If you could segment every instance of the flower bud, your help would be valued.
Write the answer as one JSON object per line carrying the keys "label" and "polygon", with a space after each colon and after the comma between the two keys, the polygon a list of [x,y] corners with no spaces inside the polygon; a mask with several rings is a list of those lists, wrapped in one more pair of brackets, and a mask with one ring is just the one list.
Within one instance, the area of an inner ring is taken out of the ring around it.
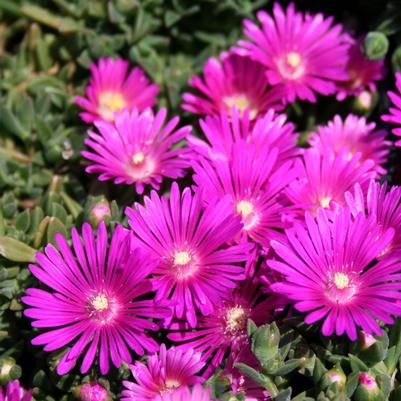
{"label": "flower bud", "polygon": [[322,378],[322,387],[324,388],[328,387],[332,384],[336,383],[339,389],[343,389],[345,385],[346,381],[346,377],[344,373],[341,368],[341,367],[337,366],[336,367],[324,373],[323,377]]}
{"label": "flower bud", "polygon": [[16,366],[16,361],[11,357],[7,357],[3,359],[2,359],[0,363],[0,384],[4,384],[12,380],[18,379],[21,375],[21,369],[17,364]]}
{"label": "flower bud", "polygon": [[389,44],[388,38],[381,32],[376,31],[372,31],[367,34],[364,40],[363,45],[363,51],[366,56],[369,60],[380,60],[384,58],[388,50]]}
{"label": "flower bud", "polygon": [[363,362],[369,366],[372,366],[381,361],[386,357],[388,349],[389,342],[388,337],[385,333],[380,337],[375,337],[371,335],[361,331],[359,338],[357,346],[357,355]]}
{"label": "flower bud", "polygon": [[376,381],[375,377],[365,372],[361,372],[359,375],[359,384],[354,394],[355,401],[385,401],[385,398],[378,385]]}
{"label": "flower bud", "polygon": [[95,202],[93,202],[90,206],[88,212],[88,218],[93,227],[98,227],[99,223],[105,220],[111,216],[111,211],[109,202],[104,198],[102,197]]}
{"label": "flower bud", "polygon": [[377,94],[376,92],[372,92],[368,90],[364,90],[357,96],[355,98],[353,102],[353,107],[359,112],[364,113],[368,112],[373,109],[373,108],[377,102]]}
{"label": "flower bud", "polygon": [[74,391],[74,395],[82,401],[107,401],[111,400],[110,396],[104,387],[97,383],[86,383],[77,387]]}
{"label": "flower bud", "polygon": [[363,331],[361,331],[360,336],[360,338],[361,348],[365,350],[372,346],[372,345],[376,343],[376,340],[374,336]]}

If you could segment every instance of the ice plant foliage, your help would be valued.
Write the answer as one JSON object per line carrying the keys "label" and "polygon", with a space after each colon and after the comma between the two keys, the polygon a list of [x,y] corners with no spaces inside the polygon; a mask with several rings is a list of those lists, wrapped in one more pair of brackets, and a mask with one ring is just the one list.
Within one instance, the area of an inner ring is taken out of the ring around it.
{"label": "ice plant foliage", "polygon": [[287,121],[287,117],[283,114],[277,114],[274,110],[270,109],[267,113],[262,115],[252,124],[247,111],[242,116],[237,110],[233,109],[230,118],[224,111],[218,116],[208,116],[200,120],[201,129],[207,140],[207,142],[194,135],[189,135],[187,138],[189,146],[193,149],[194,153],[210,159],[219,159],[230,158],[232,151],[232,145],[239,142],[243,142],[250,143],[262,148],[266,147],[277,148],[278,152],[277,158],[280,163],[293,158],[300,153],[296,145],[296,141],[298,136],[294,131],[294,125]]}
{"label": "ice plant foliage", "polygon": [[[397,125],[397,127],[392,129],[392,131],[396,136],[401,137],[401,73],[397,72],[395,75],[397,92],[390,91],[387,93],[389,97],[393,104],[389,109],[389,113],[382,116],[383,121],[384,121]],[[396,146],[401,146],[401,140],[397,140],[395,143]]]}
{"label": "ice plant foliage", "polygon": [[178,143],[183,140],[190,131],[191,127],[187,126],[176,129],[179,119],[177,116],[166,123],[167,110],[163,108],[155,114],[149,109],[141,113],[135,110],[130,113],[126,111],[116,115],[114,124],[104,121],[96,121],[95,125],[99,133],[89,130],[85,143],[91,150],[83,151],[82,155],[92,163],[85,169],[89,173],[99,173],[99,181],[112,180],[116,183],[135,184],[137,192],[142,193],[146,184],[158,189],[164,177],[173,178],[182,177],[185,173],[185,169],[189,164],[185,157],[190,152],[189,148],[177,147]]}
{"label": "ice plant foliage", "polygon": [[349,76],[344,68],[348,59],[348,41],[341,25],[333,25],[333,17],[326,18],[321,14],[312,15],[308,13],[304,14],[296,11],[294,4],[290,4],[285,11],[277,2],[273,8],[273,17],[264,11],[258,11],[257,17],[261,26],[249,20],[244,21],[245,28],[244,32],[249,41],[240,41],[239,43],[247,55],[265,66],[268,82],[279,90],[284,100],[294,102],[296,98],[316,102],[316,94],[329,95],[336,92],[336,82],[348,80]]}
{"label": "ice plant foliage", "polygon": [[367,218],[364,213],[360,213],[353,219],[348,208],[339,208],[331,221],[324,210],[320,208],[315,219],[310,213],[306,213],[305,219],[306,227],[299,224],[286,231],[288,241],[282,242],[272,241],[272,246],[281,260],[273,260],[267,261],[270,267],[286,276],[283,282],[272,284],[271,288],[293,300],[296,309],[306,313],[305,322],[311,324],[323,319],[322,333],[327,336],[334,334],[341,335],[346,333],[352,341],[357,339],[357,325],[367,333],[381,335],[382,331],[375,318],[389,324],[393,323],[392,315],[399,316],[401,312],[401,285],[400,278],[401,264],[399,256],[391,255],[378,261],[379,256],[391,242],[394,232],[391,228],[383,232],[379,226],[372,225],[371,219]]}
{"label": "ice plant foliage", "polygon": [[177,320],[170,324],[168,329],[172,331],[167,337],[175,342],[181,344],[177,347],[188,352],[193,349],[201,353],[204,361],[209,360],[208,366],[204,374],[207,377],[211,375],[216,367],[220,365],[224,357],[228,357],[231,364],[243,347],[248,344],[247,329],[247,322],[249,318],[259,325],[268,322],[272,317],[276,308],[283,305],[283,298],[272,293],[264,297],[260,290],[258,257],[256,252],[251,252],[246,263],[245,273],[247,277],[221,305],[215,308],[214,312],[207,316],[199,316],[197,326],[194,331],[187,323]]}
{"label": "ice plant foliage", "polygon": [[387,172],[382,165],[386,163],[390,148],[391,142],[385,139],[388,132],[382,129],[376,130],[376,124],[372,122],[368,123],[366,118],[357,116],[350,114],[343,120],[338,115],[326,125],[318,127],[317,132],[312,133],[309,141],[312,146],[318,149],[323,154],[327,149],[331,149],[336,153],[346,150],[348,153],[344,156],[350,160],[358,151],[361,155],[361,161],[369,159],[373,160],[375,164],[374,168],[378,174],[383,174]]}
{"label": "ice plant foliage", "polygon": [[9,382],[8,383],[5,390],[1,385],[0,388],[0,401],[30,401],[32,397],[32,390],[27,391],[27,392],[23,389],[18,380],[13,380]]}
{"label": "ice plant foliage", "polygon": [[243,225],[242,238],[249,238],[266,249],[270,246],[270,240],[280,235],[279,231],[289,225],[284,215],[292,213],[293,206],[282,194],[283,189],[297,177],[298,171],[293,168],[293,164],[290,160],[277,168],[278,148],[271,149],[267,146],[259,148],[244,141],[240,141],[232,146],[230,158],[228,159],[209,161],[205,159],[193,164],[194,173],[193,180],[202,191],[203,197],[206,204],[216,198],[222,198],[228,195],[234,212],[241,217]]}
{"label": "ice plant foliage", "polygon": [[153,285],[156,292],[156,301],[168,299],[172,301],[174,316],[186,319],[191,327],[196,327],[197,323],[196,311],[200,311],[202,315],[209,315],[221,301],[230,297],[231,291],[236,285],[237,281],[244,279],[244,268],[238,264],[247,258],[248,244],[227,246],[223,248],[225,244],[230,243],[240,233],[242,226],[240,218],[234,216],[229,198],[215,199],[203,210],[201,191],[197,192],[193,195],[189,188],[185,188],[181,194],[177,183],[172,184],[169,201],[165,196],[160,197],[154,190],[149,197],[144,198],[144,206],[135,203],[135,209],[127,208],[126,213],[129,218],[129,224],[135,235],[137,245],[150,252],[156,257],[160,258],[160,262],[154,272]]}
{"label": "ice plant foliage", "polygon": [[159,354],[154,354],[149,356],[146,365],[139,361],[129,367],[136,382],[123,381],[126,388],[123,392],[122,401],[153,401],[156,396],[166,393],[171,393],[180,388],[202,382],[203,378],[197,375],[206,363],[201,361],[201,355],[196,353],[192,350],[185,352],[178,350],[173,347],[169,349],[162,343]]}
{"label": "ice plant foliage", "polygon": [[367,188],[370,178],[374,177],[374,161],[369,159],[361,162],[361,152],[357,153],[350,159],[348,149],[341,149],[337,154],[330,148],[326,149],[322,155],[318,149],[311,148],[305,151],[303,155],[303,162],[298,164],[299,174],[299,178],[287,187],[285,191],[286,195],[293,203],[304,210],[316,211],[318,207],[329,208],[332,200],[341,204],[345,204],[344,193],[352,188],[355,183],[360,183],[363,188]]}
{"label": "ice plant foliage", "polygon": [[189,85],[198,91],[196,94],[186,93],[183,96],[184,103],[182,107],[186,110],[196,114],[207,115],[219,114],[224,111],[230,114],[234,107],[241,114],[248,110],[250,119],[253,120],[259,115],[267,111],[271,108],[281,108],[281,98],[275,89],[273,90],[266,79],[264,67],[260,64],[243,55],[227,52],[223,52],[219,60],[213,57],[207,60],[203,70],[203,79],[198,76],[193,77]]}
{"label": "ice plant foliage", "polygon": [[136,109],[141,111],[153,106],[156,102],[156,97],[159,91],[159,87],[155,84],[151,83],[146,77],[142,69],[138,67],[129,72],[129,63],[122,59],[117,59],[107,58],[105,59],[99,59],[98,64],[92,63],[90,67],[92,76],[89,85],[86,90],[86,98],[79,96],[75,98],[75,102],[86,111],[79,113],[84,122],[91,123],[98,119],[109,121],[114,121],[115,113],[126,109],[129,111]]}
{"label": "ice plant foliage", "polygon": [[33,345],[44,345],[44,351],[53,351],[71,344],[71,348],[63,356],[57,366],[57,372],[61,375],[72,369],[80,356],[84,355],[81,367],[82,374],[89,371],[98,350],[100,372],[105,375],[109,370],[109,358],[115,367],[120,367],[122,361],[129,363],[133,360],[129,349],[142,356],[146,351],[155,352],[159,347],[156,341],[148,335],[147,330],[155,331],[160,328],[152,319],[166,319],[171,313],[169,309],[155,303],[149,276],[157,266],[159,261],[141,249],[133,247],[132,234],[121,226],[116,227],[109,245],[105,224],[101,223],[95,236],[89,224],[84,224],[82,231],[82,240],[75,227],[72,231],[72,248],[61,234],[56,234],[56,240],[59,250],[50,244],[45,247],[44,253],[38,253],[36,257],[38,265],[29,265],[31,272],[39,281],[49,287],[49,291],[37,288],[29,288],[22,300],[28,307],[24,312],[27,317],[33,319],[32,326],[47,330],[32,340]]}
{"label": "ice plant foliage", "polygon": [[384,75],[384,60],[368,60],[361,50],[362,39],[354,39],[350,37],[350,45],[348,49],[348,60],[346,68],[349,78],[345,81],[337,83],[338,90],[337,97],[338,100],[343,100],[348,96],[352,95],[357,96],[361,94],[363,90],[368,90],[372,92],[376,91],[376,82],[381,80]]}
{"label": "ice plant foliage", "polygon": [[353,191],[345,193],[347,204],[351,212],[355,217],[360,211],[374,219],[374,225],[376,225],[381,229],[383,234],[389,228],[394,229],[394,235],[388,246],[383,250],[382,255],[393,253],[399,254],[401,251],[401,188],[396,186],[392,186],[387,193],[387,183],[381,184],[372,180],[367,191],[363,191],[359,184],[355,184]]}

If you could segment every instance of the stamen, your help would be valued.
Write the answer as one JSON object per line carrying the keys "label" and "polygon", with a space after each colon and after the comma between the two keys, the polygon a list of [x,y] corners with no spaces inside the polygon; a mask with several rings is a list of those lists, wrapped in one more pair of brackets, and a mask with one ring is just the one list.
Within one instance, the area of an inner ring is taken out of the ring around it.
{"label": "stamen", "polygon": [[334,283],[337,288],[337,289],[341,289],[341,290],[347,287],[349,287],[348,286],[350,282],[348,275],[347,275],[343,273],[338,273],[338,272],[334,274]]}

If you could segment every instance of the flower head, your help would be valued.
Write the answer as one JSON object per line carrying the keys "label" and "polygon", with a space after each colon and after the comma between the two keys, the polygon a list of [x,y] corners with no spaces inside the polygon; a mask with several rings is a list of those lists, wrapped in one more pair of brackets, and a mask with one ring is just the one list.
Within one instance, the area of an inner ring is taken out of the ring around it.
{"label": "flower head", "polygon": [[144,199],[145,207],[136,204],[134,209],[127,208],[126,213],[129,218],[129,223],[136,236],[136,243],[160,259],[160,263],[154,272],[153,284],[157,293],[156,300],[172,299],[174,316],[187,319],[192,328],[197,325],[196,310],[205,315],[210,314],[221,301],[229,297],[231,289],[235,287],[238,280],[244,279],[243,267],[237,264],[246,259],[249,246],[246,244],[222,247],[237,236],[242,226],[239,217],[234,217],[229,199],[214,200],[203,210],[202,205],[201,192],[192,195],[190,188],[185,188],[181,194],[176,182],[172,185],[169,200],[152,190],[151,196]]}
{"label": "flower head", "polygon": [[209,159],[226,158],[231,157],[232,145],[238,142],[244,142],[251,143],[260,148],[269,147],[278,149],[278,154],[277,158],[280,163],[288,160],[298,155],[299,151],[296,145],[298,135],[294,133],[294,125],[286,121],[287,117],[283,114],[278,114],[271,110],[261,116],[260,115],[253,125],[249,118],[249,113],[245,113],[241,116],[236,109],[232,111],[231,118],[224,112],[219,116],[206,116],[205,120],[200,120],[200,125],[208,143],[193,135],[187,137],[189,145],[194,151],[197,154]]}
{"label": "flower head", "polygon": [[401,188],[393,185],[387,193],[387,183],[381,184],[372,179],[367,190],[362,188],[359,184],[355,184],[353,193],[349,191],[344,195],[348,206],[354,216],[361,212],[365,213],[374,220],[374,224],[381,228],[381,235],[386,232],[389,228],[394,229],[394,235],[390,243],[384,250],[381,257],[391,253],[401,253]]}
{"label": "flower head", "polygon": [[269,248],[270,240],[280,235],[279,231],[288,226],[285,215],[291,213],[293,208],[289,201],[280,196],[284,188],[297,177],[298,172],[293,167],[293,163],[290,161],[277,168],[278,149],[265,146],[261,148],[240,141],[232,146],[230,158],[211,161],[205,159],[193,164],[194,172],[193,180],[202,191],[204,201],[207,205],[214,198],[222,198],[228,195],[232,206],[233,212],[240,216],[243,224],[242,238],[248,238],[265,248]]}
{"label": "flower head", "polygon": [[375,163],[375,169],[378,174],[383,174],[387,171],[383,167],[387,159],[391,142],[384,139],[388,133],[384,130],[375,130],[377,124],[373,123],[368,123],[364,117],[359,117],[349,114],[344,121],[338,115],[326,125],[318,127],[317,132],[311,134],[310,144],[317,149],[323,154],[328,149],[332,149],[336,154],[347,148],[348,153],[347,156],[350,160],[358,151],[361,155],[361,161],[372,159]]}
{"label": "flower head", "polygon": [[59,251],[51,243],[45,247],[44,253],[37,253],[36,257],[38,265],[29,265],[33,275],[51,290],[47,291],[37,288],[29,288],[22,300],[28,307],[23,314],[33,319],[32,327],[47,329],[46,332],[35,337],[31,342],[35,345],[45,345],[44,350],[50,352],[70,344],[73,346],[64,354],[57,367],[57,372],[61,375],[71,370],[82,353],[84,355],[80,371],[85,374],[92,364],[98,349],[100,370],[103,375],[109,371],[109,357],[116,367],[121,367],[121,361],[131,362],[130,347],[136,354],[143,355],[145,351],[154,352],[158,349],[158,343],[147,334],[147,330],[157,331],[160,327],[150,318],[165,319],[170,315],[170,311],[161,304],[156,305],[153,299],[151,281],[147,278],[157,265],[158,261],[142,250],[134,247],[132,243],[132,234],[120,226],[116,227],[109,246],[105,223],[100,223],[96,239],[90,224],[84,224],[81,239],[76,229],[72,229],[72,249],[66,240],[59,232],[55,237]]}
{"label": "flower head", "polygon": [[316,102],[316,93],[327,95],[333,94],[336,90],[336,81],[343,81],[349,79],[344,67],[347,62],[348,41],[346,35],[342,33],[342,25],[333,25],[333,18],[324,18],[322,14],[313,15],[296,12],[294,4],[290,4],[285,12],[280,4],[276,3],[273,8],[273,17],[263,11],[256,13],[261,27],[249,20],[244,20],[245,28],[244,32],[250,41],[240,41],[239,43],[250,57],[264,65],[266,69],[266,75],[269,83],[277,88],[288,102],[294,102],[296,98]]}
{"label": "flower head", "polygon": [[[395,76],[396,80],[396,86],[398,93],[391,91],[387,93],[394,106],[389,108],[389,114],[382,115],[382,120],[391,123],[396,124],[398,127],[392,129],[392,131],[396,136],[401,137],[401,73],[397,72]],[[401,140],[395,142],[395,146],[401,146]]]}
{"label": "flower head", "polygon": [[85,139],[85,143],[91,150],[82,152],[82,156],[94,163],[85,168],[88,173],[100,173],[99,181],[112,180],[117,184],[124,183],[129,185],[135,184],[138,193],[142,193],[145,185],[151,185],[158,190],[163,177],[174,178],[182,177],[185,173],[185,169],[190,163],[184,158],[191,151],[187,148],[177,148],[176,145],[186,137],[190,130],[190,126],[183,127],[175,131],[180,118],[176,117],[165,124],[167,111],[163,108],[155,116],[150,109],[140,113],[136,109],[131,112],[125,111],[116,116],[114,124],[104,121],[96,121],[95,125],[100,133],[88,131],[89,138]]}
{"label": "flower head", "polygon": [[203,388],[200,384],[196,384],[191,391],[189,386],[181,387],[173,392],[165,392],[161,395],[155,398],[155,401],[212,401],[210,388]]}
{"label": "flower head", "polygon": [[322,333],[328,337],[335,332],[338,336],[346,333],[352,341],[357,339],[356,325],[369,334],[381,335],[381,329],[375,319],[379,319],[387,324],[393,323],[392,315],[400,316],[401,312],[401,291],[400,273],[401,263],[398,256],[390,256],[377,262],[378,257],[391,241],[393,234],[392,228],[379,236],[381,229],[373,224],[362,212],[353,219],[348,208],[338,208],[331,221],[324,210],[320,208],[315,219],[309,212],[305,214],[306,227],[299,224],[286,231],[287,241],[283,243],[272,241],[272,246],[281,260],[268,260],[269,266],[285,275],[284,281],[271,286],[274,291],[284,294],[294,302],[295,308],[302,312],[308,312],[304,322],[310,324],[324,319]]}
{"label": "flower head", "polygon": [[203,378],[196,375],[203,367],[205,363],[200,360],[200,355],[191,350],[184,352],[173,347],[167,350],[163,343],[160,348],[159,354],[150,355],[147,360],[147,364],[138,361],[133,365],[129,366],[136,383],[126,381],[122,382],[127,389],[123,391],[123,396],[122,400],[127,401],[133,400],[138,401],[153,401],[157,395],[162,395],[165,393],[171,393],[180,388],[202,382]]}
{"label": "flower head", "polygon": [[203,376],[209,377],[220,364],[227,355],[231,365],[242,348],[248,344],[247,327],[247,322],[250,318],[258,325],[266,323],[270,320],[276,308],[282,305],[282,297],[271,294],[262,294],[260,288],[257,252],[253,251],[249,255],[245,271],[247,279],[239,285],[229,297],[208,316],[199,316],[197,326],[194,330],[185,322],[175,320],[168,327],[172,332],[167,336],[172,341],[181,343],[178,348],[188,351],[193,349],[202,353],[202,360],[206,361],[211,357]]}
{"label": "flower head", "polygon": [[224,111],[231,115],[233,109],[236,109],[242,115],[247,109],[250,120],[254,120],[259,115],[264,113],[270,108],[280,108],[281,100],[276,91],[272,90],[266,78],[263,66],[257,62],[253,61],[244,55],[224,52],[218,60],[214,58],[209,58],[206,63],[203,70],[203,79],[197,75],[190,81],[190,85],[199,92],[197,94],[185,93],[183,97],[184,101],[183,107],[184,109],[197,114],[210,115],[219,114]]}
{"label": "flower head", "polygon": [[352,188],[354,184],[358,182],[363,188],[367,188],[370,178],[374,177],[375,173],[373,169],[374,163],[372,160],[361,161],[361,152],[356,153],[350,160],[348,157],[348,149],[342,149],[336,155],[332,149],[327,149],[322,155],[318,149],[311,148],[305,151],[303,155],[303,162],[298,164],[299,174],[299,178],[287,187],[285,191],[286,195],[294,204],[304,208],[304,210],[315,211],[318,207],[329,208],[330,204],[332,200],[340,204],[345,204],[344,193]]}
{"label": "flower head", "polygon": [[369,89],[369,91],[376,91],[376,86],[375,82],[381,80],[384,75],[384,60],[371,60],[367,59],[361,49],[362,39],[355,39],[349,38],[350,42],[350,45],[348,49],[348,61],[346,65],[346,70],[349,77],[346,81],[341,81],[337,83],[338,90],[337,97],[338,100],[342,100],[351,95],[357,96],[365,89]]}
{"label": "flower head", "polygon": [[0,385],[0,401],[30,401],[32,397],[32,390],[30,390],[26,392],[24,390],[21,386],[18,380],[14,380],[7,383],[6,389],[4,392],[4,388]]}
{"label": "flower head", "polygon": [[74,101],[86,111],[79,114],[84,122],[91,123],[98,119],[109,121],[113,121],[116,111],[122,111],[124,108],[130,111],[135,108],[141,111],[148,107],[152,107],[156,102],[156,97],[159,91],[159,87],[149,82],[144,73],[139,67],[136,67],[128,74],[129,63],[123,59],[101,58],[96,65],[94,62],[90,67],[92,75],[89,85],[86,90],[86,98],[78,96]]}

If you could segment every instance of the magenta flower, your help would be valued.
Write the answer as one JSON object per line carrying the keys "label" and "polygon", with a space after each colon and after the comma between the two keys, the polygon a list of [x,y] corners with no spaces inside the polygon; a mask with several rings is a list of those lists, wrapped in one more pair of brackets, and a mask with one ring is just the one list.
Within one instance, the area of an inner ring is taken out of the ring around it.
{"label": "magenta flower", "polygon": [[348,43],[347,36],[343,34],[341,25],[333,25],[333,17],[326,18],[321,14],[312,15],[296,12],[294,4],[290,4],[285,12],[279,3],[275,3],[273,9],[273,17],[263,11],[256,13],[261,27],[249,20],[244,21],[245,28],[244,32],[250,41],[239,41],[246,54],[266,67],[266,75],[269,83],[277,88],[288,102],[294,102],[296,98],[316,102],[315,92],[324,95],[335,94],[337,81],[344,81],[348,79],[348,75],[344,68],[347,62]]}
{"label": "magenta flower", "polygon": [[258,117],[253,125],[249,118],[249,113],[245,112],[242,117],[238,111],[234,109],[230,117],[224,112],[219,116],[206,116],[205,120],[200,120],[200,125],[208,143],[193,135],[189,135],[187,138],[189,145],[195,153],[211,159],[222,158],[229,158],[231,154],[232,145],[237,142],[244,141],[255,144],[258,147],[278,148],[278,160],[280,163],[292,158],[299,154],[299,150],[296,143],[298,135],[294,133],[294,125],[286,121],[286,115],[282,114],[276,114],[274,110],[270,110],[265,114]]}
{"label": "magenta flower", "polygon": [[281,99],[277,91],[271,89],[266,78],[263,66],[243,55],[223,52],[220,58],[220,61],[214,58],[209,58],[206,63],[203,70],[203,79],[198,76],[193,77],[190,82],[190,86],[197,90],[198,94],[184,93],[183,97],[184,103],[182,108],[196,114],[211,115],[219,114],[224,111],[230,114],[234,106],[241,114],[248,110],[250,119],[253,120],[259,115],[266,112],[270,108],[282,108],[281,103]]}
{"label": "magenta flower", "polygon": [[401,266],[400,257],[390,256],[377,261],[378,257],[391,241],[394,233],[392,229],[386,230],[381,236],[381,228],[361,213],[353,219],[348,208],[338,208],[331,222],[323,209],[319,208],[315,219],[309,212],[305,214],[306,228],[299,224],[286,231],[288,241],[282,242],[272,241],[272,246],[281,260],[269,260],[268,263],[271,268],[285,275],[285,281],[271,285],[273,290],[285,295],[293,301],[296,309],[307,314],[304,322],[311,324],[324,319],[322,333],[326,336],[334,334],[338,335],[347,334],[352,341],[357,339],[356,325],[360,327],[367,333],[381,335],[381,329],[375,318],[387,324],[393,324],[392,315],[401,316],[401,289],[400,274]]}
{"label": "magenta flower", "polygon": [[98,60],[98,64],[92,63],[90,67],[92,75],[89,85],[86,90],[86,98],[79,96],[75,98],[75,103],[87,111],[80,113],[80,117],[87,123],[91,123],[99,118],[108,121],[114,121],[115,111],[121,111],[126,108],[129,111],[136,109],[140,111],[153,106],[156,102],[156,97],[159,91],[159,87],[149,82],[144,73],[139,67],[136,67],[128,74],[129,63],[122,59],[113,60],[112,58],[102,59]]}
{"label": "magenta flower", "polygon": [[270,149],[266,146],[260,148],[247,144],[242,140],[232,146],[230,159],[218,159],[211,161],[204,159],[193,163],[194,172],[193,179],[202,193],[205,204],[216,198],[221,199],[228,194],[233,212],[241,217],[243,225],[241,237],[247,241],[247,237],[267,250],[271,239],[281,236],[281,230],[289,226],[294,207],[282,194],[283,189],[297,177],[298,171],[293,166],[292,160],[277,167],[278,148]]}
{"label": "magenta flower", "polygon": [[311,134],[309,143],[323,154],[328,149],[332,149],[336,154],[345,149],[349,152],[346,157],[350,159],[358,152],[361,154],[361,161],[369,159],[373,160],[375,164],[374,168],[378,174],[386,174],[386,169],[382,167],[387,161],[391,142],[384,139],[388,133],[384,130],[375,130],[376,124],[372,122],[368,124],[365,117],[359,117],[349,114],[344,121],[338,115],[325,126],[319,126],[316,132]]}
{"label": "magenta flower", "polygon": [[361,212],[365,213],[374,220],[374,224],[381,228],[382,234],[390,228],[394,229],[394,236],[389,244],[380,256],[401,252],[401,188],[396,186],[391,186],[389,192],[387,192],[387,183],[381,184],[372,180],[367,191],[363,191],[359,184],[355,184],[354,192],[345,192],[345,198],[353,216]]}
{"label": "magenta flower", "polygon": [[0,386],[0,401],[30,401],[32,397],[32,390],[30,390],[26,392],[24,390],[21,386],[18,380],[14,380],[7,383],[6,389],[5,392],[3,386]]}
{"label": "magenta flower", "polygon": [[165,392],[161,395],[155,398],[155,401],[212,401],[210,389],[208,388],[203,388],[200,384],[196,384],[191,391],[187,385],[178,389],[173,392]]}
{"label": "magenta flower", "polygon": [[343,100],[348,96],[352,95],[357,96],[365,89],[367,89],[372,92],[376,91],[376,86],[375,82],[380,81],[384,75],[384,60],[368,60],[363,53],[361,49],[362,39],[355,40],[349,37],[350,43],[348,50],[348,60],[346,68],[349,78],[345,81],[341,81],[337,83],[338,92],[337,95],[337,100]]}
{"label": "magenta flower", "polygon": [[140,114],[136,109],[129,113],[125,111],[117,116],[114,124],[104,121],[96,121],[95,125],[100,133],[88,131],[89,138],[85,139],[85,143],[91,150],[82,152],[82,156],[94,163],[85,168],[88,173],[100,173],[99,181],[112,180],[117,184],[125,183],[129,185],[135,184],[137,192],[141,195],[145,185],[150,185],[158,190],[164,177],[177,178],[185,175],[185,168],[190,165],[186,158],[190,151],[187,147],[177,147],[176,145],[186,137],[191,129],[189,125],[174,131],[180,119],[176,117],[165,124],[167,112],[164,107],[155,115],[149,109]]}
{"label": "magenta flower", "polygon": [[328,208],[332,200],[340,204],[345,204],[344,193],[352,188],[355,183],[359,183],[363,188],[367,188],[370,178],[375,177],[374,162],[370,160],[361,161],[361,153],[357,153],[349,160],[347,149],[342,149],[336,154],[329,148],[321,155],[318,149],[313,148],[305,151],[303,157],[303,163],[299,163],[299,178],[287,187],[285,191],[286,195],[296,206],[301,207],[307,210],[314,212],[320,207]]}
{"label": "magenta flower", "polygon": [[244,280],[244,268],[237,264],[246,259],[249,248],[248,244],[225,246],[237,236],[242,227],[239,217],[234,217],[229,198],[212,201],[206,208],[202,209],[201,193],[192,194],[190,188],[185,188],[181,194],[178,186],[175,181],[171,186],[170,200],[152,191],[151,196],[144,199],[145,207],[135,203],[135,210],[127,208],[126,213],[129,218],[129,223],[136,236],[137,244],[161,259],[154,273],[153,284],[157,294],[156,300],[173,300],[173,316],[186,319],[191,327],[196,327],[197,323],[196,311],[200,311],[202,315],[209,315],[221,301],[229,297],[238,280]]}
{"label": "magenta flower", "polygon": [[162,395],[167,392],[170,393],[184,386],[188,386],[200,383],[205,379],[197,375],[204,365],[200,355],[191,350],[184,352],[173,347],[167,350],[163,343],[160,348],[159,355],[155,354],[149,356],[147,360],[147,365],[137,360],[135,364],[130,366],[131,371],[136,383],[126,381],[122,382],[127,389],[122,392],[122,400],[127,401],[153,401],[157,395]]}
{"label": "magenta flower", "polygon": [[168,338],[175,342],[181,343],[177,348],[188,352],[193,349],[198,352],[202,353],[202,360],[207,362],[211,358],[204,373],[204,377],[209,377],[221,363],[224,357],[228,355],[228,365],[232,365],[233,361],[242,348],[248,344],[247,327],[247,322],[250,318],[258,325],[266,323],[270,320],[276,308],[283,305],[283,297],[273,294],[263,294],[260,290],[261,285],[258,279],[259,273],[257,267],[258,259],[255,251],[249,255],[246,265],[246,281],[242,282],[227,299],[208,316],[199,316],[197,325],[195,329],[185,322],[175,320],[168,327],[172,332],[168,334]]}
{"label": "magenta flower", "polygon": [[145,331],[149,330],[156,331],[160,327],[150,318],[165,319],[170,315],[170,311],[161,304],[156,305],[153,299],[151,281],[147,278],[159,262],[140,249],[133,247],[131,233],[120,226],[116,228],[109,246],[105,223],[100,223],[96,239],[89,224],[84,224],[81,239],[76,229],[72,229],[72,250],[65,239],[59,232],[55,237],[59,250],[49,243],[45,248],[44,253],[37,253],[36,257],[38,264],[28,266],[36,278],[52,290],[48,291],[37,288],[29,288],[22,301],[31,307],[24,310],[24,314],[33,319],[32,327],[48,329],[45,333],[36,336],[31,343],[35,345],[45,345],[44,350],[50,352],[74,343],[61,359],[57,367],[57,373],[63,375],[73,368],[81,354],[85,354],[80,371],[85,374],[91,366],[98,349],[100,370],[103,375],[109,371],[109,356],[114,366],[120,367],[122,361],[131,362],[129,348],[139,355],[143,355],[145,351],[154,352],[160,347]]}
{"label": "magenta flower", "polygon": [[[397,72],[395,75],[396,81],[396,86],[398,93],[391,91],[387,93],[394,106],[389,108],[389,114],[383,115],[381,116],[383,121],[395,124],[399,127],[397,127],[392,129],[392,131],[396,136],[401,137],[401,94],[400,96],[401,90],[401,73]],[[395,142],[395,146],[401,146],[401,140]]]}

